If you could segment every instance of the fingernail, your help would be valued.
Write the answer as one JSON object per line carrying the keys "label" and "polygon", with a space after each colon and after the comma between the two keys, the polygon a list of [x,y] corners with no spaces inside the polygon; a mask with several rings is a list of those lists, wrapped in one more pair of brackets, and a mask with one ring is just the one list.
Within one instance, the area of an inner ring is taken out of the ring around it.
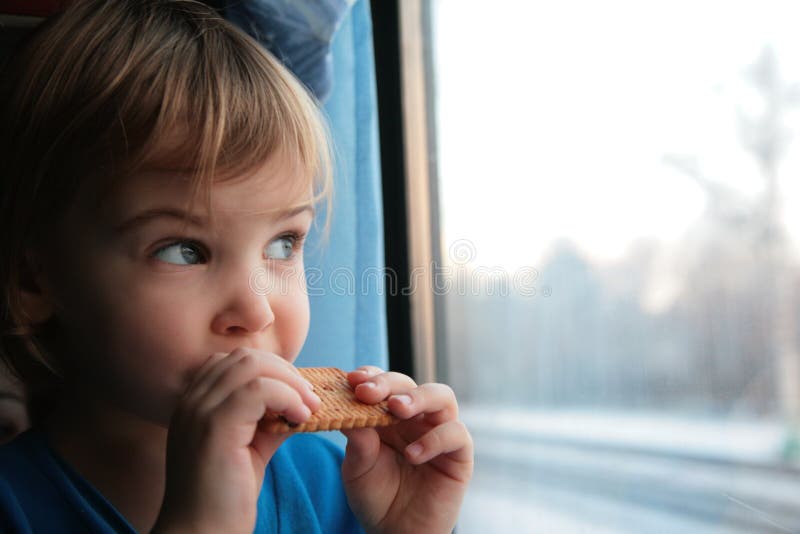
{"label": "fingernail", "polygon": [[396,399],[405,405],[409,405],[412,403],[412,399],[409,395],[403,394],[400,394],[392,396],[392,398]]}
{"label": "fingernail", "polygon": [[373,382],[364,382],[359,385],[365,387],[366,387],[371,389],[376,387],[376,384]]}
{"label": "fingernail", "polygon": [[424,448],[420,443],[415,443],[408,446],[406,450],[408,454],[412,457],[416,457],[420,456]]}
{"label": "fingernail", "polygon": [[306,386],[309,390],[314,391],[314,385],[309,381],[304,379]]}

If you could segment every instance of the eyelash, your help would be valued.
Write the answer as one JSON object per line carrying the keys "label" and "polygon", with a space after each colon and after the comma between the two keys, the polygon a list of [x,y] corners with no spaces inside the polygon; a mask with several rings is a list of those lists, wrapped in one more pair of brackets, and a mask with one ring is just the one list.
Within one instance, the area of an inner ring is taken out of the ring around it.
{"label": "eyelash", "polygon": [[[179,244],[184,244],[194,246],[202,254],[204,263],[208,261],[210,256],[207,251],[207,248],[199,241],[195,239],[189,238],[174,237],[159,245],[149,256],[153,259],[160,252],[169,247]],[[289,239],[292,241],[292,253],[290,257],[285,259],[278,259],[273,261],[286,262],[290,262],[296,258],[298,252],[303,246],[307,234],[302,232],[296,232],[292,231],[279,236],[274,240]],[[267,259],[272,260],[272,258]]]}

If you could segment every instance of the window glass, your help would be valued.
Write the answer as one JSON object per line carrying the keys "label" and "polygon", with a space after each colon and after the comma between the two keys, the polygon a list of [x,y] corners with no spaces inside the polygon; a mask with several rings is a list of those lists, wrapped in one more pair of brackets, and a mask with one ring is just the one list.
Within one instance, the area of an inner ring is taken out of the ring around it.
{"label": "window glass", "polygon": [[454,387],[476,444],[476,475],[460,520],[459,532],[800,532],[800,363],[798,297],[800,218],[800,8],[796,2],[627,2],[431,0],[430,10],[443,282],[437,284],[440,377]]}

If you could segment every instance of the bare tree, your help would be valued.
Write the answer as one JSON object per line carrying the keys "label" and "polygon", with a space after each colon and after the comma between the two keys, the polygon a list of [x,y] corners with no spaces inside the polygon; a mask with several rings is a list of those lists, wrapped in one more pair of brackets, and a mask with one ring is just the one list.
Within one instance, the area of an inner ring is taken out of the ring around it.
{"label": "bare tree", "polygon": [[[800,364],[795,331],[797,302],[788,235],[783,225],[778,177],[779,166],[793,135],[783,122],[787,111],[800,105],[800,86],[784,82],[781,76],[777,57],[772,47],[765,47],[757,60],[745,73],[744,78],[759,96],[763,104],[760,112],[750,116],[741,109],[737,110],[740,142],[757,164],[763,183],[762,192],[754,198],[744,196],[718,178],[706,176],[697,156],[666,155],[663,161],[691,178],[706,193],[706,211],[701,225],[695,229],[700,234],[705,228],[705,235],[696,240],[701,246],[695,259],[695,274],[687,279],[687,288],[693,305],[701,309],[700,314],[695,316],[712,337],[739,334],[720,330],[718,320],[722,302],[727,298],[732,307],[753,307],[758,313],[747,316],[751,327],[746,342],[751,349],[739,354],[748,359],[741,371],[752,372],[751,385],[766,378],[757,376],[759,369],[773,369],[773,374],[767,380],[778,385],[780,411],[796,425],[800,424]],[[718,340],[708,339],[701,348],[707,363],[705,373],[718,373],[733,361],[715,363],[709,360]],[[729,297],[743,291],[746,300]],[[752,387],[762,391],[772,389]]]}

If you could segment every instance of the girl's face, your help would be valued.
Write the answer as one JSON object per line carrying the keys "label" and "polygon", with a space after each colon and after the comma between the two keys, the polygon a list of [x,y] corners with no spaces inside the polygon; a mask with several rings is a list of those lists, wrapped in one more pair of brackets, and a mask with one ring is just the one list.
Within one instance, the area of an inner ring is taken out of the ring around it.
{"label": "girl's face", "polygon": [[[57,243],[50,251],[47,280],[55,307],[54,314],[65,329],[67,345],[58,356],[70,366],[70,384],[136,415],[167,425],[173,406],[194,372],[215,352],[230,352],[241,346],[274,353],[293,362],[304,343],[309,328],[309,307],[303,263],[302,240],[312,224],[311,190],[298,191],[298,172],[280,158],[272,158],[253,174],[213,185],[212,204],[216,226],[211,226],[201,205],[187,219],[180,216],[189,194],[189,180],[166,172],[144,173],[120,187],[97,221],[84,214],[92,212],[74,206],[58,235]],[[305,202],[305,210],[286,214],[285,207]]]}

